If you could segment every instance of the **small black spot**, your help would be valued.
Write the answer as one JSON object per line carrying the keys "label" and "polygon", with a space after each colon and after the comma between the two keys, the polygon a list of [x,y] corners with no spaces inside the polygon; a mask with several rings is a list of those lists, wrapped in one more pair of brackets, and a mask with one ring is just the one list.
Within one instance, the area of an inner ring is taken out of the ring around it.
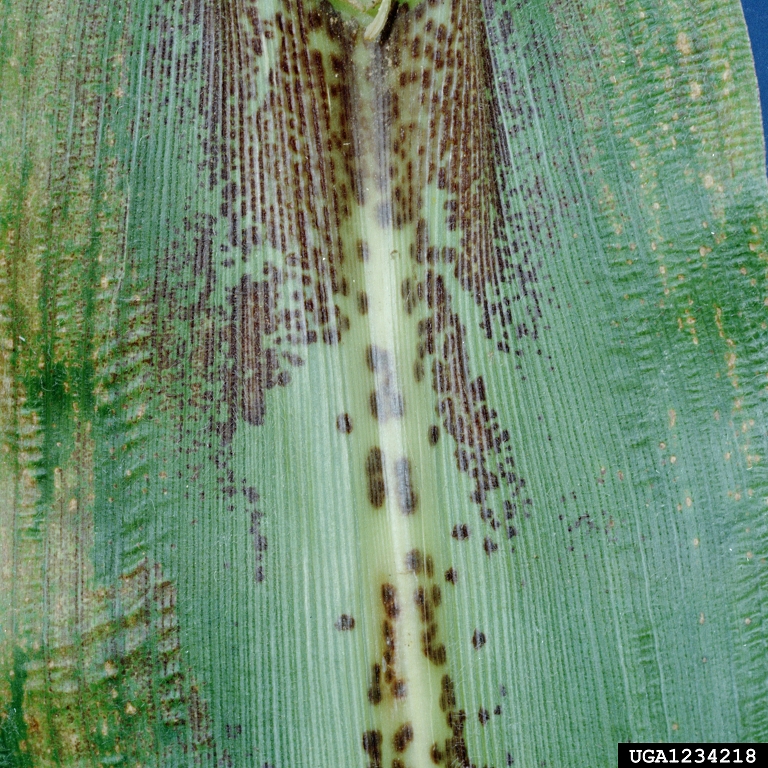
{"label": "small black spot", "polygon": [[439,440],[440,435],[440,431],[438,427],[433,425],[428,428],[428,441],[431,446],[436,445]]}
{"label": "small black spot", "polygon": [[486,638],[485,634],[477,629],[475,629],[472,638],[472,643],[475,649],[478,650],[483,647],[486,643]]}
{"label": "small black spot", "polygon": [[337,419],[336,424],[338,431],[344,434],[350,434],[353,428],[352,421],[351,417],[346,413],[338,415]]}
{"label": "small black spot", "polygon": [[455,568],[449,568],[445,573],[445,579],[447,582],[456,585],[458,578],[458,574]]}
{"label": "small black spot", "polygon": [[468,539],[470,535],[469,527],[465,524],[458,524],[454,526],[452,533],[452,537],[460,541]]}
{"label": "small black spot", "polygon": [[435,765],[439,765],[443,762],[444,755],[437,743],[433,743],[430,749],[430,757],[432,761]]}
{"label": "small black spot", "polygon": [[368,312],[368,305],[369,307],[367,292],[362,291],[357,294],[357,305],[358,311],[360,315],[366,315]]}
{"label": "small black spot", "polygon": [[432,601],[435,607],[437,607],[441,604],[442,598],[442,593],[438,584],[434,584],[431,591],[432,597]]}
{"label": "small black spot", "polygon": [[484,726],[488,721],[490,719],[490,715],[487,709],[481,708],[478,713],[478,717],[480,724]]}
{"label": "small black spot", "polygon": [[337,620],[334,625],[337,630],[342,631],[349,631],[355,628],[355,619],[350,615],[346,614],[342,614]]}
{"label": "small black spot", "polygon": [[500,705],[496,705],[496,706],[494,709],[494,715],[501,715],[502,711],[502,709]]}
{"label": "small black spot", "polygon": [[393,737],[393,746],[395,751],[399,753],[405,751],[412,740],[414,736],[413,728],[410,723],[405,723],[396,731]]}

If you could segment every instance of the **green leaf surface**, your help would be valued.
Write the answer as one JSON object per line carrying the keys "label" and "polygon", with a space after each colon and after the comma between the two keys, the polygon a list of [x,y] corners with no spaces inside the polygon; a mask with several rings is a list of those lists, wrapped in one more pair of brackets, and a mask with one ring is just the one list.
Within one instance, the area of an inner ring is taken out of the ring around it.
{"label": "green leaf surface", "polygon": [[768,741],[768,431],[768,189],[753,63],[738,0],[435,0],[383,3],[309,0],[3,1],[0,17],[0,766],[449,767],[614,766],[617,741]]}

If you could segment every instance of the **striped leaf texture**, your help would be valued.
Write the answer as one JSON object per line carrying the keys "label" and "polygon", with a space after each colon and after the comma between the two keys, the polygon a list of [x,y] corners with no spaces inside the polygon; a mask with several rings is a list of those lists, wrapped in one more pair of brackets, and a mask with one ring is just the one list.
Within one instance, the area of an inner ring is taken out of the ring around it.
{"label": "striped leaf texture", "polygon": [[247,768],[591,768],[614,765],[618,741],[768,741],[768,350],[768,186],[753,64],[738,0],[113,0],[3,0],[0,14],[0,766],[193,766]]}

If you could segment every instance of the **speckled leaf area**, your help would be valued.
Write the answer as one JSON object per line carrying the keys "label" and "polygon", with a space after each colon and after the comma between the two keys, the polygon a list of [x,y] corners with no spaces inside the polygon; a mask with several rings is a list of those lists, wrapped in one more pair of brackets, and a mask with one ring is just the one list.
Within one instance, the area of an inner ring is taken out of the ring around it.
{"label": "speckled leaf area", "polygon": [[[490,558],[517,532],[515,515],[532,503],[517,472],[511,441],[470,362],[467,323],[471,323],[501,354],[511,353],[511,340],[538,338],[542,296],[537,268],[527,253],[515,254],[500,236],[502,215],[495,174],[495,118],[488,88],[489,63],[479,9],[472,4],[440,3],[395,7],[379,40],[365,42],[359,25],[325,4],[283,3],[271,15],[250,4],[233,15],[231,28],[215,17],[206,31],[222,57],[210,71],[209,102],[204,104],[207,183],[212,196],[220,198],[219,219],[189,221],[199,243],[194,264],[201,288],[195,316],[204,389],[196,403],[217,440],[220,492],[251,502],[256,582],[271,581],[264,554],[273,546],[279,558],[288,545],[266,535],[269,510],[259,503],[259,478],[241,474],[242,430],[265,425],[273,387],[296,388],[299,372],[318,346],[350,380],[348,399],[331,424],[346,437],[344,449],[352,475],[354,514],[364,553],[360,573],[371,603],[382,602],[367,624],[358,618],[354,628],[371,650],[366,678],[360,681],[371,709],[363,735],[357,737],[372,765],[470,764],[463,732],[467,713],[456,701],[440,616],[441,583],[451,589],[457,582],[450,555],[452,546],[474,546]],[[434,448],[442,436],[452,444],[454,470],[467,475],[471,491],[456,503],[472,517],[452,525],[434,493]],[[465,320],[460,316],[452,295],[468,293],[473,309]],[[327,399],[322,380],[291,396]],[[523,307],[513,322],[508,293]],[[189,313],[183,304],[166,315]],[[169,371],[177,364],[168,350]]]}
{"label": "speckled leaf area", "polygon": [[759,740],[768,734],[764,680],[766,561],[766,190],[751,61],[737,2],[644,0],[366,2],[277,0],[5,3],[0,31],[0,558],[0,765],[347,766],[386,768],[612,765],[617,741]]}

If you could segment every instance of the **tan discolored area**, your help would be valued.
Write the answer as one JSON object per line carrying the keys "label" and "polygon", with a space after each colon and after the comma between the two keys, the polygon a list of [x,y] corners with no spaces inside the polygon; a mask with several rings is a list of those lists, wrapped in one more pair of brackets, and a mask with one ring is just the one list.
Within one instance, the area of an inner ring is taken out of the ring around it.
{"label": "tan discolored area", "polygon": [[[160,564],[143,557],[107,585],[98,583],[91,557],[94,546],[94,496],[88,491],[93,482],[95,445],[90,422],[75,424],[74,447],[66,462],[54,468],[49,500],[40,497],[40,488],[30,488],[30,501],[46,513],[41,535],[31,535],[30,529],[19,531],[28,540],[25,562],[25,581],[17,586],[25,610],[17,615],[13,636],[9,633],[1,651],[12,651],[15,676],[24,694],[16,704],[16,713],[26,726],[23,753],[37,765],[71,765],[97,757],[104,761],[142,760],[155,753],[162,762],[174,762],[189,754],[201,766],[229,760],[227,750],[217,746],[206,694],[188,664],[182,644],[177,589]],[[151,735],[160,728],[168,737],[160,747]]]}

